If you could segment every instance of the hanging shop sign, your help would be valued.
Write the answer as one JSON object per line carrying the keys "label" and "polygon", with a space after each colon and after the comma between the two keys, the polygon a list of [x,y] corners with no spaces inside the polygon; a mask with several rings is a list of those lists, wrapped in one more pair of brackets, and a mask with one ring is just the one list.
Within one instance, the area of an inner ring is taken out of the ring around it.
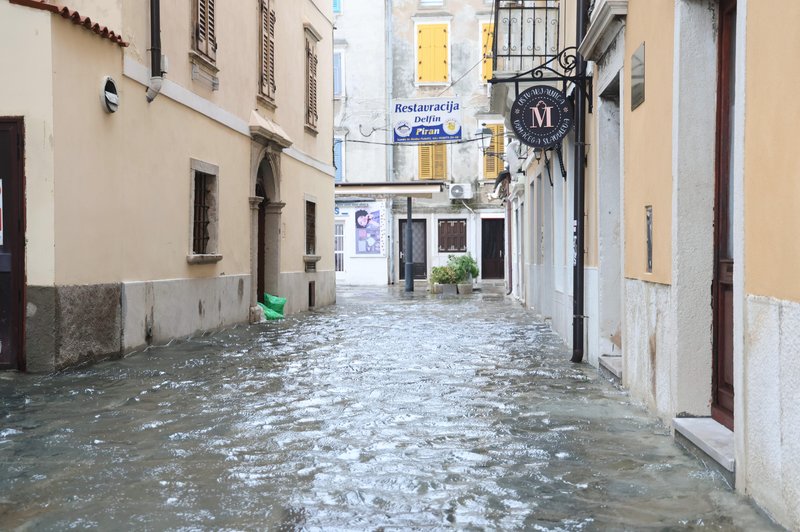
{"label": "hanging shop sign", "polygon": [[555,145],[565,138],[574,125],[574,115],[572,105],[561,90],[545,85],[538,85],[527,89],[519,94],[511,109],[511,124],[514,132],[521,142],[535,148],[547,148]]}
{"label": "hanging shop sign", "polygon": [[392,119],[393,139],[395,143],[447,141],[461,140],[462,136],[461,103],[459,99],[445,98],[427,98],[421,99],[392,100]]}

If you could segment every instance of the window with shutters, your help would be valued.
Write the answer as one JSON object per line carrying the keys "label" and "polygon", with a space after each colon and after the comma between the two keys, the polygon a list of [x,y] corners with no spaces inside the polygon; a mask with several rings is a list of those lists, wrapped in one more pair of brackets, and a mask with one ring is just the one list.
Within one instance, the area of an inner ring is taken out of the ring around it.
{"label": "window with shutters", "polygon": [[305,203],[305,232],[306,254],[311,256],[316,255],[316,203],[308,200]]}
{"label": "window with shutters", "polygon": [[335,182],[342,182],[344,179],[344,171],[343,150],[344,144],[342,138],[335,138],[333,146],[333,159],[335,170]]}
{"label": "window with shutters", "polygon": [[460,219],[443,219],[438,221],[438,252],[467,252],[467,241],[466,220]]}
{"label": "window with shutters", "polygon": [[419,179],[429,179],[442,180],[446,179],[447,167],[446,144],[430,144],[428,145],[421,145],[418,147],[419,163]]}
{"label": "window with shutters", "polygon": [[482,57],[481,80],[485,82],[492,78],[493,68],[492,52],[493,48],[494,23],[481,23],[481,51]]}
{"label": "window with shutters", "polygon": [[440,84],[447,83],[449,79],[449,28],[447,23],[425,24],[417,24],[416,29],[417,60],[416,79],[416,84]]}
{"label": "window with shutters", "polygon": [[216,59],[217,43],[215,9],[215,0],[194,0],[194,50],[213,63]]}
{"label": "window with shutters", "polygon": [[218,197],[218,166],[191,158],[190,162],[191,174],[190,188],[191,192],[191,199],[190,222],[191,232],[190,253],[187,257],[187,261],[192,264],[199,264],[219,261],[222,257],[218,254],[218,238],[219,220]]}
{"label": "window with shutters", "polygon": [[322,37],[310,26],[305,24],[305,62],[306,84],[305,126],[315,132],[316,132],[318,117],[318,82],[317,73],[318,67],[317,44]]}
{"label": "window with shutters", "polygon": [[333,91],[334,99],[341,99],[344,95],[344,66],[343,62],[344,58],[344,54],[342,50],[335,50],[333,56]]}
{"label": "window with shutters", "polygon": [[505,147],[504,138],[504,128],[503,124],[484,124],[492,132],[488,150],[483,156],[483,179],[488,180],[494,180],[497,176],[504,168],[504,159],[503,161]]}
{"label": "window with shutters", "polygon": [[260,85],[260,94],[270,101],[274,100],[276,89],[275,66],[275,41],[276,15],[273,8],[274,0],[261,0],[261,52]]}

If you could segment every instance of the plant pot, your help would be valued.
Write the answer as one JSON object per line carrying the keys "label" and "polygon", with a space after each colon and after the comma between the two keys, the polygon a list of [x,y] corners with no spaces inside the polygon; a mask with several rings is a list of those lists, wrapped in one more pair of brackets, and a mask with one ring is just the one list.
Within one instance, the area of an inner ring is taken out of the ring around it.
{"label": "plant pot", "polygon": [[462,295],[472,294],[473,292],[473,286],[471,282],[467,283],[459,283],[457,286],[458,293]]}
{"label": "plant pot", "polygon": [[455,284],[440,284],[438,285],[441,289],[441,294],[444,295],[457,295],[457,285]]}

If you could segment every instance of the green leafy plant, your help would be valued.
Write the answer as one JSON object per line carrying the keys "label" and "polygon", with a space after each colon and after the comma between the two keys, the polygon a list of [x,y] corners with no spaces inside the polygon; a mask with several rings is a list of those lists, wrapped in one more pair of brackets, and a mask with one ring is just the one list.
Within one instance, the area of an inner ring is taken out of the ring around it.
{"label": "green leafy plant", "polygon": [[430,281],[431,283],[446,284],[455,284],[459,282],[457,273],[451,266],[443,266],[439,267],[433,267],[431,271]]}
{"label": "green leafy plant", "polygon": [[462,283],[467,281],[471,278],[476,278],[479,274],[477,263],[473,257],[468,253],[461,255],[450,255],[449,258],[447,267],[451,268],[456,273],[456,283]]}

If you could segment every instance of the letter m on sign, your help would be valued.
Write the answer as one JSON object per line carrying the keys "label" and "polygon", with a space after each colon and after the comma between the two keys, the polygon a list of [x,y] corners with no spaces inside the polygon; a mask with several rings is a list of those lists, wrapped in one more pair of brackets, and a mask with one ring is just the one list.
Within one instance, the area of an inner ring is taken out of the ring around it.
{"label": "letter m on sign", "polygon": [[551,114],[552,106],[542,105],[545,103],[541,101],[536,105],[530,108],[532,113],[532,128],[539,128],[543,127],[550,128],[552,127],[552,121]]}

